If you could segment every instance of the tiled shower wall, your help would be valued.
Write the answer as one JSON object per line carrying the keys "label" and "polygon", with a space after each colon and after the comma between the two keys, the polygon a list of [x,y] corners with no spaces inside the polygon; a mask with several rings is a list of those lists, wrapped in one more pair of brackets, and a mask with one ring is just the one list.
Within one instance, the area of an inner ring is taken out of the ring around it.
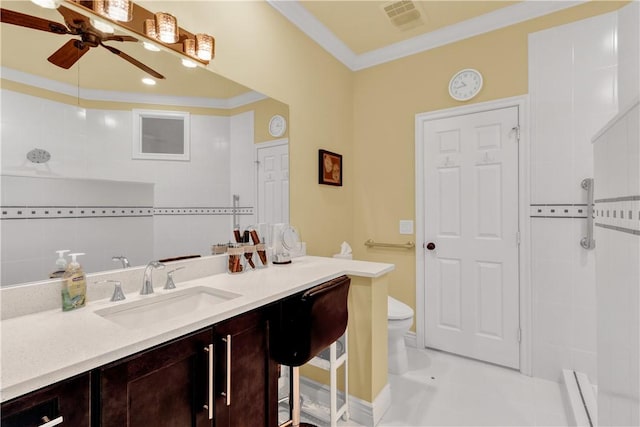
{"label": "tiled shower wall", "polygon": [[596,267],[598,299],[598,425],[607,426],[619,425],[623,426],[640,425],[640,192],[640,110],[637,104],[617,119],[594,143],[596,174],[596,225],[595,233],[597,245]]}
{"label": "tiled shower wall", "polygon": [[[153,253],[142,255],[136,251],[123,251],[109,255],[127,255],[133,265],[143,264],[152,259],[193,254],[210,254],[210,244],[229,241],[230,236],[231,218],[230,165],[231,121],[230,117],[197,115],[191,115],[191,158],[190,162],[172,161],[132,160],[132,115],[131,111],[84,109],[7,90],[2,90],[1,166],[3,175],[9,175],[125,181],[153,184]],[[12,262],[24,260],[19,254],[27,255],[38,240],[39,235],[55,230],[55,225],[47,225],[41,220],[29,219],[31,227],[24,221],[20,224],[21,232],[12,233],[5,228],[9,224],[18,224],[15,220],[3,220],[3,234],[2,263],[12,256]],[[28,161],[25,154],[34,148],[46,149],[51,155],[51,160],[43,164],[35,164]],[[110,218],[125,234],[139,218]],[[87,219],[77,219],[76,231],[101,229],[88,225],[90,221],[106,222],[107,218]],[[252,126],[248,132],[234,132],[242,138],[233,144],[253,144]],[[96,243],[83,247],[61,247],[53,242],[55,248],[96,253]],[[56,257],[52,251],[43,261],[43,271],[53,268]],[[102,264],[104,269],[115,268],[109,256]],[[245,215],[252,215],[253,204],[243,204]],[[253,203],[246,195],[240,199]],[[12,247],[24,248],[24,252],[16,251]],[[252,118],[237,125],[247,124]],[[15,239],[7,240],[12,234]]]}
{"label": "tiled shower wall", "polygon": [[533,295],[533,375],[559,381],[563,367],[587,373],[592,382],[596,382],[597,361],[596,340],[596,314],[595,255],[593,250],[585,250],[579,244],[586,231],[587,192],[581,188],[582,179],[593,177],[593,156],[591,137],[618,112],[617,85],[618,78],[617,17],[616,12],[531,34],[529,40],[529,87],[531,106],[531,259],[531,283]]}
{"label": "tiled shower wall", "polygon": [[621,10],[618,17],[619,77],[619,96],[621,112],[594,140],[596,217],[595,235],[597,244],[596,255],[596,277],[598,300],[598,345],[598,426],[620,426],[640,425],[640,145],[640,108],[639,104],[640,48],[640,2],[634,2]]}

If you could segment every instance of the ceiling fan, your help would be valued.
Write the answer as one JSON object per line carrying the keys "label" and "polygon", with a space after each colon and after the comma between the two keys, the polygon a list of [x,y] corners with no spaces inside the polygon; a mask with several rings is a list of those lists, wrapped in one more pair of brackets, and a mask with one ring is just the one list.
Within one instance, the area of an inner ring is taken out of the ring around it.
{"label": "ceiling fan", "polygon": [[63,6],[59,6],[58,10],[64,18],[66,26],[60,23],[10,10],[0,7],[0,21],[6,23],[56,34],[80,36],[80,39],[73,39],[68,41],[48,58],[49,62],[64,69],[68,69],[72,66],[85,54],[92,48],[101,46],[154,77],[160,79],[164,79],[163,75],[116,48],[105,44],[106,41],[129,42],[127,41],[138,42],[136,38],[125,35],[109,35],[102,32],[91,25],[89,18]]}

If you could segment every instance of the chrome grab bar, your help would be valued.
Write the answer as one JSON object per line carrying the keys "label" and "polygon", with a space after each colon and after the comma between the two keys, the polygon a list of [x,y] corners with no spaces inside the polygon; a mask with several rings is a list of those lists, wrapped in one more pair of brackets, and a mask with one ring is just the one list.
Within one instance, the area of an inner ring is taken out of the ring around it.
{"label": "chrome grab bar", "polygon": [[587,191],[587,235],[581,239],[580,244],[584,249],[590,250],[595,248],[595,241],[593,238],[593,229],[594,217],[593,213],[594,203],[594,182],[593,178],[587,178],[582,180],[581,187]]}
{"label": "chrome grab bar", "polygon": [[368,239],[364,244],[368,247],[378,247],[397,248],[412,249],[415,247],[415,243],[410,241],[406,243],[402,244],[388,243],[384,243],[376,242],[371,239]]}
{"label": "chrome grab bar", "polygon": [[232,211],[233,219],[233,225],[234,229],[236,229],[240,228],[239,221],[239,213],[238,215],[239,203],[240,195],[234,193],[233,198],[233,207]]}

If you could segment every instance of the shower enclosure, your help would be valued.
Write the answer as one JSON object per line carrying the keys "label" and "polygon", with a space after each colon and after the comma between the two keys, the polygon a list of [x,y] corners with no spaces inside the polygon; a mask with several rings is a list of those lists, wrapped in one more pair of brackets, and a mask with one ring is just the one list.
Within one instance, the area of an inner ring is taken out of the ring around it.
{"label": "shower enclosure", "polygon": [[[638,350],[640,334],[638,312],[640,277],[640,212],[639,141],[637,100],[638,94],[640,5],[636,1],[616,11],[529,35],[529,87],[531,110],[531,271],[533,322],[533,375],[560,381],[563,369],[577,372],[591,384],[597,385],[598,410],[586,415],[586,425],[639,425],[639,370]],[[585,177],[593,177],[594,201],[590,200],[581,185]],[[594,233],[594,242],[590,243],[589,232]],[[587,226],[592,220],[595,226],[593,231]]]}

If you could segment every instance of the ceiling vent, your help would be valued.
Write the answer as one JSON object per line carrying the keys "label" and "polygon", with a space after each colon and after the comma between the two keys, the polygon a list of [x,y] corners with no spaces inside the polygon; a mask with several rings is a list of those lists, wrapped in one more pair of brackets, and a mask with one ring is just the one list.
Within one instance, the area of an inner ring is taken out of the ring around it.
{"label": "ceiling vent", "polygon": [[382,9],[394,27],[404,31],[424,24],[423,15],[419,7],[415,2],[407,0],[401,0],[399,1],[390,2],[382,4]]}

